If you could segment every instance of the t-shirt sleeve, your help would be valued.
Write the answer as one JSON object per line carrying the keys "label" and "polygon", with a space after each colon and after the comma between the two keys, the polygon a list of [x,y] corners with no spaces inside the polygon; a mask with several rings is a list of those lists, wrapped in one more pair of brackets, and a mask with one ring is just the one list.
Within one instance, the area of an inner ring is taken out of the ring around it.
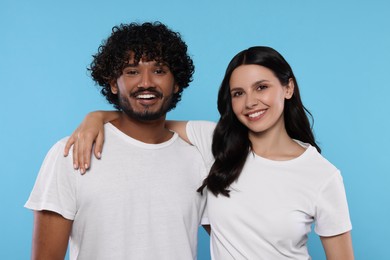
{"label": "t-shirt sleeve", "polygon": [[338,170],[325,185],[321,188],[318,199],[316,205],[316,213],[315,232],[320,236],[332,236],[344,233],[352,229],[349,213],[346,195],[342,177]]}
{"label": "t-shirt sleeve", "polygon": [[[186,126],[186,132],[187,136],[190,141],[199,151],[202,157],[207,168],[207,173],[208,173],[214,161],[214,158],[211,150],[213,133],[216,125],[214,122],[204,121],[189,121]],[[201,225],[208,225],[210,224],[208,216],[207,203],[201,218]],[[203,196],[207,195],[204,192],[204,194]],[[203,191],[206,192],[207,194],[207,190]]]}
{"label": "t-shirt sleeve", "polygon": [[76,212],[76,178],[79,173],[73,169],[72,156],[64,157],[63,154],[64,145],[66,140],[64,139],[54,145],[47,154],[41,167],[34,186],[29,198],[25,204],[26,208],[38,211],[46,210],[55,212],[70,220],[74,219]]}
{"label": "t-shirt sleeve", "polygon": [[214,122],[204,121],[188,121],[186,128],[186,132],[189,139],[192,144],[197,147],[203,158],[205,163],[209,170],[214,161],[214,158],[211,151],[213,134],[216,125]]}
{"label": "t-shirt sleeve", "polygon": [[209,218],[208,218],[207,203],[206,205],[203,212],[201,219],[201,225],[210,225]]}

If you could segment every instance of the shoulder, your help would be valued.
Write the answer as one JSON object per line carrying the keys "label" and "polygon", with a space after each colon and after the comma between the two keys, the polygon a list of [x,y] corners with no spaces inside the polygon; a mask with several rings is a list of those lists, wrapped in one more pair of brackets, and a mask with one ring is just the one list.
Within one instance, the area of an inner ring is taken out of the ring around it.
{"label": "shoulder", "polygon": [[318,169],[323,169],[324,171],[331,172],[337,172],[339,171],[337,167],[333,164],[321,154],[317,151],[315,147],[311,146],[310,146],[306,149],[310,149],[308,155],[309,160],[307,161]]}
{"label": "shoulder", "polygon": [[299,143],[307,149],[301,156],[287,163],[285,166],[289,166],[290,171],[294,172],[296,177],[299,177],[300,183],[304,183],[309,186],[318,189],[335,177],[340,175],[339,169],[318,152],[316,148],[308,144],[304,143]]}
{"label": "shoulder", "polygon": [[61,139],[54,143],[45,155],[40,168],[39,172],[39,176],[46,176],[45,178],[49,179],[56,178],[55,176],[63,176],[66,178],[72,178],[69,176],[74,176],[74,174],[68,174],[71,173],[78,173],[78,170],[74,169],[73,164],[73,145],[71,148],[68,155],[64,157],[64,150],[66,143],[69,138],[69,136]]}
{"label": "shoulder", "polygon": [[318,152],[316,148],[308,143],[303,142],[298,140],[293,140],[301,146],[306,149],[304,153],[295,160],[298,164],[301,164],[301,166],[305,165],[305,168],[313,170],[315,169],[318,170],[322,170],[328,172],[333,172],[338,171],[338,169],[320,153]]}
{"label": "shoulder", "polygon": [[[66,158],[70,157],[71,156],[64,157],[63,154],[64,149],[67,141],[69,137],[70,136],[68,136],[59,140],[51,146],[51,147],[47,153],[46,157],[47,156],[60,156]],[[72,154],[73,146],[72,146],[70,152],[69,151],[70,156]]]}

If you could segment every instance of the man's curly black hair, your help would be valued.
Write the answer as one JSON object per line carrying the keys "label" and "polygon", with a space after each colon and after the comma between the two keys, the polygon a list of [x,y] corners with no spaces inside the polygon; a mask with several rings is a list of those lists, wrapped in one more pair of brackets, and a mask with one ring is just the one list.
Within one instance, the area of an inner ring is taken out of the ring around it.
{"label": "man's curly black hair", "polygon": [[124,68],[128,63],[130,58],[130,54],[134,53],[134,62],[137,63],[142,59],[153,60],[166,64],[172,72],[176,83],[180,89],[173,95],[170,110],[176,107],[176,103],[180,101],[183,89],[187,87],[192,80],[192,76],[194,72],[194,66],[192,60],[187,53],[187,45],[181,38],[180,34],[171,30],[165,25],[159,22],[147,22],[142,24],[137,23],[121,24],[112,28],[111,36],[107,39],[99,46],[97,54],[93,55],[93,61],[88,69],[95,82],[102,87],[101,92],[106,98],[110,104],[113,104],[116,109],[120,110],[118,98],[118,95],[112,93],[110,83],[120,77]]}

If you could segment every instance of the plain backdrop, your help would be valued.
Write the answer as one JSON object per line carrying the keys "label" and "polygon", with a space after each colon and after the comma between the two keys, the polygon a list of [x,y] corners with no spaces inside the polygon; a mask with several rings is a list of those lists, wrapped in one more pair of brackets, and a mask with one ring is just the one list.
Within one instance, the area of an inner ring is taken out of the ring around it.
{"label": "plain backdrop", "polygon": [[[390,127],[389,123],[390,69],[390,1],[332,0],[325,1],[307,0],[244,0],[144,1],[116,0],[106,1],[0,0],[0,87],[3,92],[0,103],[0,158],[1,162],[0,177],[0,259],[28,259],[31,251],[32,212],[22,207],[28,197],[45,154],[56,141],[72,132],[90,110],[111,109],[90,78],[86,69],[102,40],[108,37],[114,25],[136,21],[161,21],[180,33],[187,44],[197,69],[192,84],[184,93],[182,101],[169,115],[169,119],[190,119],[219,120],[216,105],[216,94],[228,62],[237,52],[254,45],[272,46],[287,59],[297,76],[303,100],[315,118],[314,130],[325,157],[341,170],[348,198],[353,228],[352,234],[356,259],[388,259],[390,202],[390,174],[389,167]],[[322,247],[317,235],[311,234],[308,246],[313,259],[325,259]],[[199,259],[209,259],[208,236],[201,230],[199,242]]]}

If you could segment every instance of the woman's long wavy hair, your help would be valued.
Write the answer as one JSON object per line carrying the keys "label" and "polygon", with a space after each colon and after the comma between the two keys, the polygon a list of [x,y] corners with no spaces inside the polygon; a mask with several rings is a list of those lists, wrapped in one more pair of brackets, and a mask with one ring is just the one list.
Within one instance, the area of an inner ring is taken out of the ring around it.
{"label": "woman's long wavy hair", "polygon": [[218,109],[220,114],[220,118],[215,129],[213,137],[212,150],[215,160],[209,174],[198,191],[202,191],[205,186],[215,195],[221,194],[225,196],[229,197],[229,186],[238,179],[243,168],[249,152],[252,152],[252,145],[248,135],[248,129],[239,121],[234,113],[232,108],[230,86],[230,79],[233,71],[239,66],[252,64],[262,66],[271,70],[283,86],[287,85],[292,78],[295,86],[293,95],[291,99],[286,99],[284,107],[284,121],[287,132],[290,137],[312,145],[320,152],[322,152],[316,143],[308,117],[313,121],[312,115],[304,106],[301,100],[299,89],[296,79],[290,66],[284,58],[275,50],[269,47],[259,46],[257,47],[252,47],[237,54],[231,61],[228,66],[219,90],[218,99]]}

